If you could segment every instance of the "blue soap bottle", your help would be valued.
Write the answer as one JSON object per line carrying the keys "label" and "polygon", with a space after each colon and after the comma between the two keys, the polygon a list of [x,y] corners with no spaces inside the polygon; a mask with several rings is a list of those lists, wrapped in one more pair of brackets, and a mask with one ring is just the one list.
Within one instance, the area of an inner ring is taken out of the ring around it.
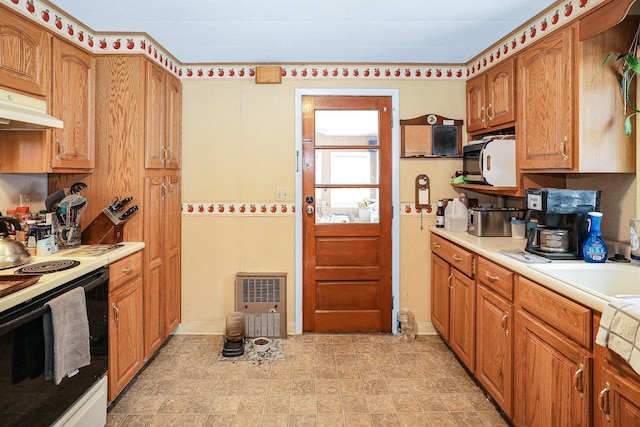
{"label": "blue soap bottle", "polygon": [[587,217],[588,229],[588,233],[582,245],[581,252],[585,261],[589,263],[604,263],[607,259],[608,252],[606,244],[602,238],[601,233],[601,229],[600,227],[603,214],[599,212],[589,212]]}

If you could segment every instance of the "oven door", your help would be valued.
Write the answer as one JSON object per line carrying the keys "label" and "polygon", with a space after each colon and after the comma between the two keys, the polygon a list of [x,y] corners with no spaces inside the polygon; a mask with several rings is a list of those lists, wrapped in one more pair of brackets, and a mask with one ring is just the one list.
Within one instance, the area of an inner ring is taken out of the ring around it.
{"label": "oven door", "polygon": [[474,143],[463,147],[463,176],[468,183],[475,183],[484,184],[482,161],[482,154],[485,143]]}
{"label": "oven door", "polygon": [[[108,341],[108,269],[101,268],[29,301],[0,314],[0,425],[17,426],[50,426],[71,407],[88,390],[103,377],[107,369]],[[48,309],[46,302],[81,285],[85,290],[89,324],[91,361],[90,365],[79,369],[78,373],[70,378],[65,378],[57,387],[53,380],[45,380],[44,369],[45,351],[43,325],[43,315]]]}

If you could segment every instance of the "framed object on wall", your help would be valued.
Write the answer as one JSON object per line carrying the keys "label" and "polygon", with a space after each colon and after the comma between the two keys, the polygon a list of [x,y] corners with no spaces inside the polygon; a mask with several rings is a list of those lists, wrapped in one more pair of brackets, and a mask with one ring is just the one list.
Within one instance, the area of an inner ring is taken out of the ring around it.
{"label": "framed object on wall", "polygon": [[401,157],[407,158],[416,157],[462,157],[462,129],[463,120],[450,119],[434,114],[428,114],[423,116],[411,119],[400,120],[401,132]]}

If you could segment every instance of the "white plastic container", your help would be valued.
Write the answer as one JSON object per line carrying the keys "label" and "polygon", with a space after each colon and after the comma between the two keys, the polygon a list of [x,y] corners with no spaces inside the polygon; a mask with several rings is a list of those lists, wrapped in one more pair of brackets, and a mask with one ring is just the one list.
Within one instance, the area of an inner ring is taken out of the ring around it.
{"label": "white plastic container", "polygon": [[457,198],[449,202],[445,210],[445,229],[455,232],[460,232],[467,231],[468,225],[468,210],[464,203]]}

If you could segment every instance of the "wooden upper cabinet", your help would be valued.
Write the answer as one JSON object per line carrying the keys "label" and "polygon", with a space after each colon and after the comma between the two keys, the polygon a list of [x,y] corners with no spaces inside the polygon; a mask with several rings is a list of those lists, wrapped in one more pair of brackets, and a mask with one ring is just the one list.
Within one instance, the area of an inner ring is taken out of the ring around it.
{"label": "wooden upper cabinet", "polygon": [[467,131],[471,133],[480,130],[484,131],[499,126],[513,123],[515,119],[515,75],[513,58],[509,58],[467,82]]}
{"label": "wooden upper cabinet", "polygon": [[513,58],[509,58],[496,66],[488,70],[486,76],[486,112],[489,126],[491,127],[513,122],[515,118],[515,80],[514,63]]}
{"label": "wooden upper cabinet", "polygon": [[95,76],[96,70],[94,57],[86,51],[55,38],[53,42],[53,85],[51,106],[52,114],[64,122],[64,128],[52,130],[52,144],[50,165],[52,171],[58,172],[70,169],[75,170],[79,169],[90,170],[95,167]]}
{"label": "wooden upper cabinet", "polygon": [[180,169],[182,122],[182,88],[180,80],[168,75],[166,89],[167,87],[166,100],[167,111],[166,118],[166,127],[165,146],[166,150],[165,157],[166,161],[165,166],[166,169]]}
{"label": "wooden upper cabinet", "polygon": [[485,74],[474,77],[467,82],[466,88],[467,124],[467,131],[472,132],[485,129],[486,127],[486,118],[484,100],[485,84]]}
{"label": "wooden upper cabinet", "polygon": [[574,107],[574,56],[575,30],[573,26],[548,36],[534,44],[517,56],[518,117],[517,128],[519,167],[524,170],[533,169],[571,169],[574,165]]}
{"label": "wooden upper cabinet", "polygon": [[145,169],[179,169],[181,146],[181,82],[156,65],[147,62],[147,120],[145,154]]}
{"label": "wooden upper cabinet", "polygon": [[50,45],[51,37],[46,31],[25,19],[15,15],[4,7],[0,7],[0,86],[44,97],[48,94],[49,88],[51,53]]}
{"label": "wooden upper cabinet", "polygon": [[163,114],[165,109],[164,100],[166,74],[161,68],[147,62],[146,100],[147,104],[146,124],[145,165],[146,169],[162,169],[164,166],[164,142],[165,124]]}

